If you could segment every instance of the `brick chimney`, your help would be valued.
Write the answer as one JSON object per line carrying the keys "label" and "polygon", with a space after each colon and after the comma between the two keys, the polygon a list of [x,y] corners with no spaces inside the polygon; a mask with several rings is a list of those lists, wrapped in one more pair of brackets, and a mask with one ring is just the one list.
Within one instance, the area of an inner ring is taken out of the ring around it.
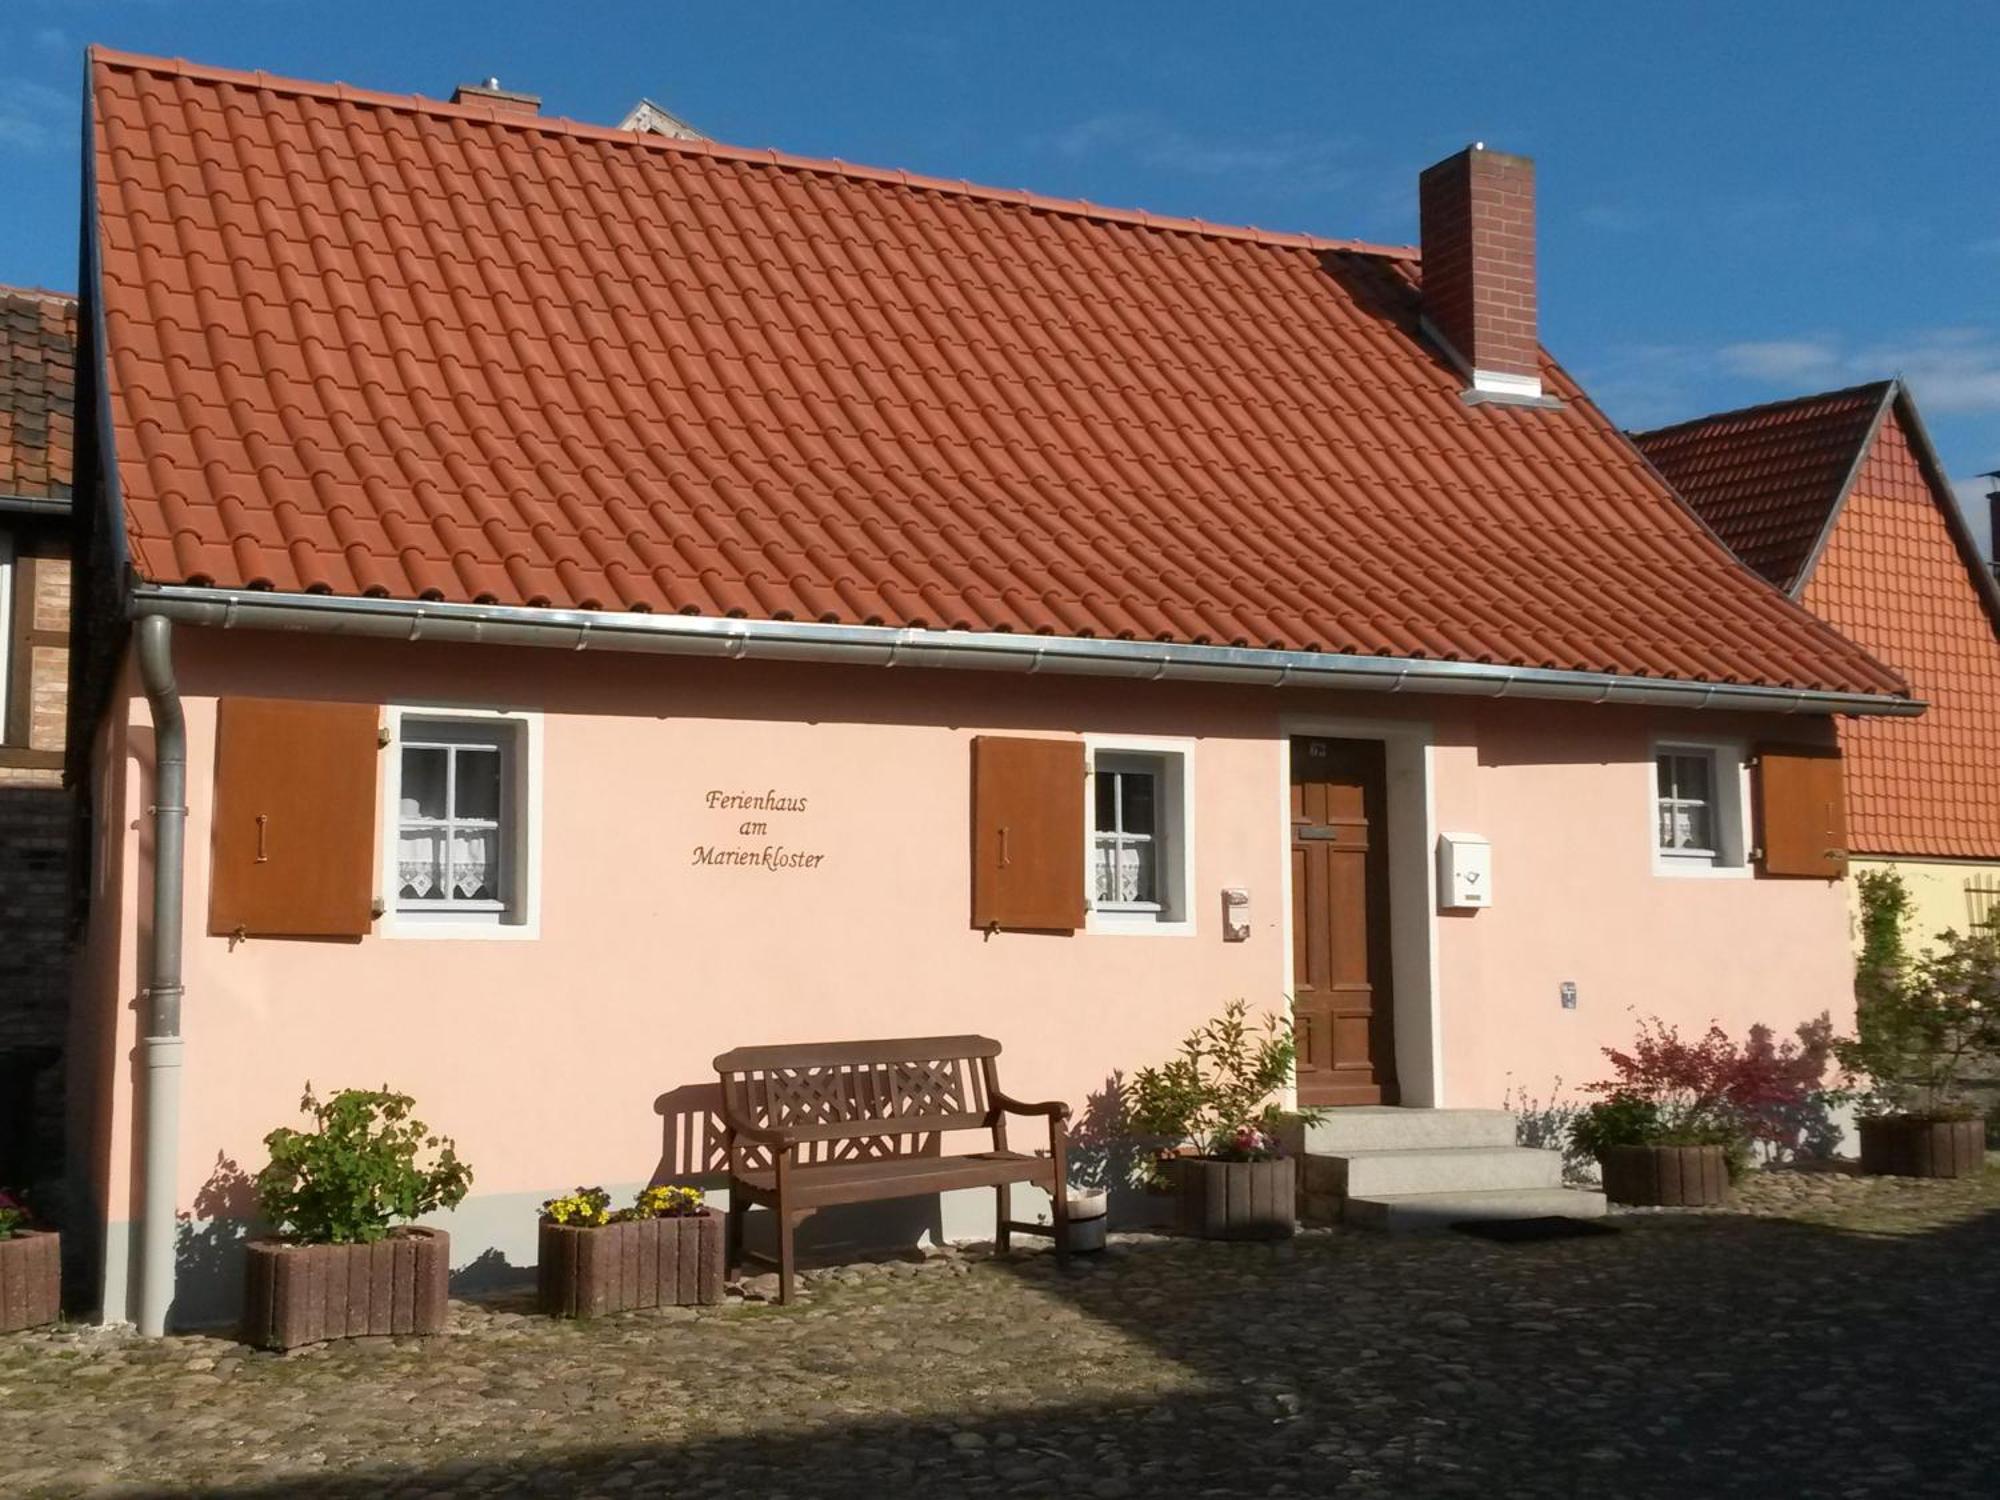
{"label": "brick chimney", "polygon": [[1534,223],[1534,166],[1530,158],[1492,151],[1477,143],[1423,171],[1419,182],[1424,322],[1470,378],[1469,395],[1484,399],[1540,399]]}
{"label": "brick chimney", "polygon": [[501,89],[498,78],[489,78],[478,84],[463,84],[456,87],[450,101],[454,104],[487,104],[504,113],[539,114],[542,101],[540,96]]}

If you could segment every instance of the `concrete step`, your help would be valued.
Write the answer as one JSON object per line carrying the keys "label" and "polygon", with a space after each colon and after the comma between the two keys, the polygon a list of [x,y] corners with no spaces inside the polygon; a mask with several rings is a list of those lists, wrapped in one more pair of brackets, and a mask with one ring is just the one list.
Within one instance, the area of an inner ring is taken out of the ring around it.
{"label": "concrete step", "polygon": [[1516,1139],[1515,1119],[1508,1111],[1496,1109],[1454,1109],[1438,1110],[1384,1106],[1329,1108],[1318,1121],[1301,1127],[1298,1151],[1321,1155],[1371,1151],[1514,1146]]}
{"label": "concrete step", "polygon": [[1344,1221],[1352,1226],[1395,1232],[1441,1230],[1462,1221],[1557,1216],[1581,1218],[1603,1217],[1607,1206],[1602,1192],[1557,1187],[1521,1190],[1391,1194],[1346,1199]]}
{"label": "concrete step", "polygon": [[1331,1192],[1349,1197],[1555,1188],[1561,1186],[1561,1158],[1557,1152],[1506,1145],[1464,1148],[1351,1151],[1314,1160],[1308,1172],[1310,1190]]}

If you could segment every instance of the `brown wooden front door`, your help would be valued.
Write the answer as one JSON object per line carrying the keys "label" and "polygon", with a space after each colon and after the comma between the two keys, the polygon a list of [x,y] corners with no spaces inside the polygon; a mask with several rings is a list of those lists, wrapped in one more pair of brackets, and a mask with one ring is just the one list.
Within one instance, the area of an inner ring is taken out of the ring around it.
{"label": "brown wooden front door", "polygon": [[1293,1003],[1297,1043],[1298,1098],[1302,1106],[1397,1103],[1388,938],[1389,931],[1385,751],[1382,742],[1298,737],[1291,748]]}

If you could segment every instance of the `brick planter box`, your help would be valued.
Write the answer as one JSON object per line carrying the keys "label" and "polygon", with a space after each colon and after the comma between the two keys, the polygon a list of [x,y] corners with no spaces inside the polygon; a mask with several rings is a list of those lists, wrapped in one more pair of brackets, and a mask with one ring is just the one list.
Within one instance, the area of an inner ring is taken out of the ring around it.
{"label": "brick planter box", "polygon": [[284,1349],[341,1338],[377,1335],[430,1335],[443,1331],[448,1300],[449,1236],[444,1231],[406,1226],[375,1243],[346,1245],[294,1243],[275,1239],[252,1240],[247,1247],[244,1341],[261,1348]]}
{"label": "brick planter box", "polygon": [[1724,1148],[1718,1145],[1678,1146],[1625,1145],[1607,1148],[1599,1157],[1604,1194],[1611,1202],[1631,1206],[1699,1207],[1724,1203],[1729,1187]]}
{"label": "brick planter box", "polygon": [[1985,1160],[1985,1119],[1937,1121],[1902,1116],[1862,1119],[1858,1126],[1862,1170],[1867,1174],[1933,1178],[1957,1178],[1977,1175],[1983,1171]]}
{"label": "brick planter box", "polygon": [[23,1230],[0,1242],[0,1335],[52,1323],[60,1316],[61,1273],[60,1236],[54,1231]]}
{"label": "brick planter box", "polygon": [[544,1219],[540,1225],[537,1280],[539,1308],[551,1316],[585,1318],[629,1310],[681,1305],[713,1305],[722,1301],[724,1273],[724,1220],[719,1214],[705,1214],[630,1221],[593,1227],[563,1226]]}
{"label": "brick planter box", "polygon": [[1295,1234],[1297,1218],[1296,1160],[1289,1157],[1260,1161],[1236,1161],[1190,1156],[1176,1159],[1172,1167],[1179,1200],[1179,1223],[1183,1233],[1205,1238],[1236,1240],[1272,1240],[1288,1238]]}

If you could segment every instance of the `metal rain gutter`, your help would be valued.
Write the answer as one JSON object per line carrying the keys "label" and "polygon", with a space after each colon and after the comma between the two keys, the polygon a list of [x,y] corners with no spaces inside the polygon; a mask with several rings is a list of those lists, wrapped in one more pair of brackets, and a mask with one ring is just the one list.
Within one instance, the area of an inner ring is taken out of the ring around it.
{"label": "metal rain gutter", "polygon": [[143,1169],[139,1230],[139,1287],[137,1327],[143,1337],[162,1336],[174,1295],[177,1176],[181,1081],[182,930],[187,771],[185,722],[171,659],[172,623],[163,615],[142,616],[136,627],[136,661],[152,713],[155,741],[153,800],[154,844],[150,956],[143,994],[141,1061],[144,1081],[141,1134]]}
{"label": "metal rain gutter", "polygon": [[72,511],[72,502],[66,499],[0,494],[0,514],[15,514],[32,516],[67,517]]}
{"label": "metal rain gutter", "polygon": [[158,617],[201,626],[566,649],[1083,675],[1386,692],[1412,692],[1786,713],[1916,715],[1925,703],[1895,696],[1714,683],[1502,665],[1091,638],[719,618],[685,615],[461,604],[144,584],[132,593],[128,611],[136,618]]}

